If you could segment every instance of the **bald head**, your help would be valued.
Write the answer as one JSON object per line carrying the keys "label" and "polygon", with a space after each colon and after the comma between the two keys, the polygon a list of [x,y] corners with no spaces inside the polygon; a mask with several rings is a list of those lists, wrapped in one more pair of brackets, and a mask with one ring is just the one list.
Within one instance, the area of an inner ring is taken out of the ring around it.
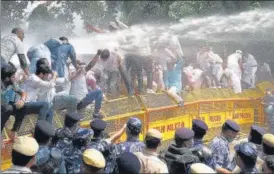
{"label": "bald head", "polygon": [[17,35],[18,39],[19,38],[22,42],[24,38],[24,30],[21,28],[14,28],[13,30],[12,28],[12,33]]}

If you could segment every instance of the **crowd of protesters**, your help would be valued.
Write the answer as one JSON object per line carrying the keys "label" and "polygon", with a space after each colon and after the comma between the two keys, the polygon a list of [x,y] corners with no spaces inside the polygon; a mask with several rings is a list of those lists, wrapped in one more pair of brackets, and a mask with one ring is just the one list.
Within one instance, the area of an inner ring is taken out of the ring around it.
{"label": "crowd of protesters", "polygon": [[[228,56],[226,61],[207,47],[202,48],[197,55],[197,63],[185,65],[185,59],[177,37],[160,37],[155,42],[134,36],[127,36],[119,49],[123,49],[123,54],[107,49],[99,49],[92,59],[86,64],[83,60],[78,59],[73,46],[66,37],[47,40],[42,44],[32,47],[28,50],[26,59],[23,43],[24,31],[20,28],[12,29],[12,34],[1,39],[1,133],[5,126],[13,143],[12,158],[13,166],[3,173],[27,173],[31,172],[44,173],[156,173],[198,173],[202,172],[211,173],[228,173],[235,172],[246,173],[273,172],[274,160],[274,145],[273,90],[269,90],[263,101],[268,115],[270,134],[258,126],[252,126],[248,140],[235,146],[233,152],[229,149],[229,145],[235,138],[240,131],[239,125],[232,120],[228,120],[223,124],[221,134],[213,139],[209,146],[203,145],[203,139],[208,129],[206,124],[201,120],[193,120],[193,129],[183,128],[177,129],[174,136],[175,143],[170,145],[167,150],[158,153],[157,149],[161,145],[162,135],[157,129],[149,129],[146,133],[143,143],[139,139],[139,135],[142,129],[143,123],[137,118],[130,118],[120,131],[109,137],[104,131],[107,125],[102,119],[104,115],[100,112],[102,100],[108,102],[107,95],[118,97],[120,93],[121,81],[125,86],[129,96],[133,96],[135,89],[134,84],[137,77],[138,87],[136,91],[140,94],[164,91],[175,99],[180,107],[184,106],[184,102],[180,94],[181,90],[193,90],[203,88],[232,88],[235,93],[241,93],[243,89],[255,88],[257,68],[269,76],[261,77],[271,79],[271,72],[266,64],[259,66],[255,58],[251,54],[238,50]],[[24,117],[30,114],[38,114],[38,119],[34,133],[34,138],[24,136],[18,137],[16,133],[21,127]],[[89,129],[79,127],[79,122],[85,109],[94,102],[94,108]],[[53,126],[54,111],[66,110],[64,127],[56,130]],[[10,60],[17,53],[22,71],[18,70]],[[117,144],[113,144],[126,132],[127,141]],[[12,114],[15,119],[11,127],[6,125]],[[26,64],[28,58],[30,65]]]}

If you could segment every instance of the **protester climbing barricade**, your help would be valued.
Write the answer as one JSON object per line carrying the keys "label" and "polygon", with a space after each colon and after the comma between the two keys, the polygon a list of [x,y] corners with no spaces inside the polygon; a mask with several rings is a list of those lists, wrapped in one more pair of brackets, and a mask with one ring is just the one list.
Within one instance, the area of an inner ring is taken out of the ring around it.
{"label": "protester climbing barricade", "polygon": [[[184,98],[185,104],[183,107],[179,107],[175,101],[166,93],[149,94],[115,99],[103,104],[101,110],[107,123],[106,132],[110,135],[122,128],[129,118],[133,117],[137,117],[142,121],[143,125],[140,139],[143,140],[144,136],[149,128],[154,128],[159,130],[163,135],[163,141],[168,142],[173,139],[175,130],[180,127],[192,127],[192,119],[202,119],[207,123],[209,130],[205,138],[205,141],[209,141],[220,132],[221,127],[226,119],[232,119],[242,126],[240,135],[248,133],[252,124],[256,124],[264,126],[265,122],[264,110],[261,101],[266,88],[274,88],[274,84],[270,82],[264,82],[259,84],[258,83],[257,88],[245,90],[240,94],[236,94],[230,89],[204,89],[183,93],[182,96]],[[5,128],[2,134],[2,144],[4,144],[1,150],[2,154],[1,158],[2,164],[2,170],[10,166],[11,164],[10,157],[12,144],[8,136],[8,132]],[[36,115],[30,115],[24,119],[23,123],[18,133],[19,136],[32,134],[37,120]],[[84,116],[80,123],[80,126],[89,128],[89,125],[92,118],[92,113],[93,109],[86,109]],[[54,119],[54,123],[55,128],[63,127],[65,111],[55,113]],[[125,132],[117,143],[125,140],[126,137]]]}

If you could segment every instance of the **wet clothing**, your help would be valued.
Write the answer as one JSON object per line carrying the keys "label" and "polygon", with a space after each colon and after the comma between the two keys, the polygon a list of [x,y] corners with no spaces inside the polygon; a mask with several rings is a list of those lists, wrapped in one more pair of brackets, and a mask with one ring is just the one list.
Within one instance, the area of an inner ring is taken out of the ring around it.
{"label": "wet clothing", "polygon": [[130,153],[137,152],[142,152],[145,147],[144,143],[140,141],[139,140],[134,138],[135,139],[128,139],[127,141],[114,145],[113,144],[110,148],[110,154],[107,160],[105,171],[105,173],[109,173],[113,172],[114,169],[116,165],[116,160],[119,156],[125,152],[132,152]]}
{"label": "wet clothing", "polygon": [[47,81],[43,80],[35,74],[31,74],[27,80],[24,83],[23,87],[25,92],[28,94],[27,97],[26,101],[28,102],[31,101],[36,101],[38,97],[39,94],[45,91],[47,91],[52,88],[55,87],[56,81],[52,79],[53,80]]}
{"label": "wet clothing", "polygon": [[29,169],[31,168],[25,167],[20,166],[14,165],[8,169],[4,171],[1,171],[1,173],[31,173],[33,172]]}
{"label": "wet clothing", "polygon": [[99,112],[101,108],[101,104],[103,99],[103,95],[102,90],[98,89],[94,90],[90,90],[88,94],[78,103],[77,110],[80,110],[84,108],[90,104],[94,101],[95,101],[95,104],[94,113],[99,113]]}
{"label": "wet clothing", "polygon": [[236,167],[236,162],[234,158],[232,157],[231,157],[229,149],[229,144],[227,140],[223,137],[222,136],[218,136],[214,138],[209,147],[212,151],[213,152],[213,156],[211,161],[210,163],[210,167],[214,169],[220,168],[224,168],[231,171]]}
{"label": "wet clothing", "polygon": [[38,114],[38,120],[46,120],[50,122],[52,121],[53,115],[48,114],[49,106],[50,105],[46,102],[26,102],[22,108],[18,110],[15,106],[16,101],[15,100],[15,93],[19,93],[19,94],[23,91],[16,85],[18,84],[9,85],[7,88],[2,82],[1,84],[2,89],[1,94],[1,120],[2,118],[1,125],[1,131],[2,131],[4,127],[7,120],[9,119],[10,115],[14,115],[15,117],[15,122],[13,126],[12,131],[17,131],[19,130],[25,116],[29,114]]}
{"label": "wet clothing", "polygon": [[[71,81],[70,91],[69,94],[75,96],[77,99],[79,101],[85,97],[88,93],[87,85],[86,80],[86,76],[85,78],[86,71],[85,73],[84,67],[82,71],[80,74],[79,74],[72,80]],[[71,68],[71,72],[76,73],[76,69],[72,67],[69,68]]]}
{"label": "wet clothing", "polygon": [[30,62],[30,69],[29,67],[30,73],[35,73],[36,71],[36,67],[37,61],[41,58],[46,58],[49,63],[49,67],[51,68],[51,54],[49,49],[43,44],[39,44],[41,45],[34,46],[29,49],[27,53],[27,56]]}
{"label": "wet clothing", "polygon": [[168,89],[172,87],[176,87],[176,93],[180,92],[182,89],[182,71],[183,61],[182,59],[178,59],[175,65],[175,68],[173,70],[167,71],[167,72],[166,76],[164,73],[164,81],[165,85]]}
{"label": "wet clothing", "polygon": [[145,70],[147,78],[147,87],[148,89],[152,89],[152,82],[153,74],[152,76],[153,66],[152,68],[153,63],[152,58],[151,58],[147,56],[142,56],[135,54],[131,53],[125,55],[125,63],[126,73],[128,76],[129,86],[126,86],[131,95],[132,94],[134,93],[133,85],[134,87],[134,81],[137,77],[138,85],[138,89],[139,93],[142,93],[143,91],[143,69]]}
{"label": "wet clothing", "polygon": [[233,89],[235,93],[240,93],[242,92],[241,81],[242,72],[239,63],[239,61],[242,61],[240,54],[236,53],[234,53],[230,55],[227,60],[227,69],[229,69],[232,83]]}
{"label": "wet clothing", "polygon": [[[12,33],[11,35],[6,36],[1,39],[1,67],[5,64],[9,62],[13,56],[13,55],[18,54],[24,54],[24,47],[23,43],[17,36],[17,35]],[[27,61],[25,60],[20,60],[21,67],[26,68],[27,66]]]}
{"label": "wet clothing", "polygon": [[68,57],[70,57],[71,60],[74,67],[76,67],[76,55],[74,47],[69,43],[60,43],[58,40],[54,39],[50,39],[44,43],[49,49],[51,53],[52,65],[52,69],[57,72],[59,77],[64,77],[65,75],[65,70]]}
{"label": "wet clothing", "polygon": [[146,148],[142,151],[144,152],[138,152],[134,153],[140,161],[141,163],[141,169],[140,173],[168,173],[168,168],[165,162],[161,160],[158,156],[158,153],[151,151],[148,149]]}
{"label": "wet clothing", "polygon": [[243,69],[242,78],[243,87],[244,89],[251,88],[255,88],[255,81],[256,75],[255,77],[257,70],[257,62],[255,58],[251,54],[247,54],[249,55],[245,58],[243,65]]}

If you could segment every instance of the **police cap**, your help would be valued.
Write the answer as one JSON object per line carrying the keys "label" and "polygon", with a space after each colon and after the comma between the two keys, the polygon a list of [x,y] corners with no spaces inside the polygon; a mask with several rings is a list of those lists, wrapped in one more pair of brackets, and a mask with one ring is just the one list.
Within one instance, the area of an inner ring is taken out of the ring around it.
{"label": "police cap", "polygon": [[262,144],[262,139],[264,134],[266,134],[266,130],[263,128],[258,126],[252,125],[251,128],[250,133],[248,138],[249,142],[251,142],[255,144],[260,145]]}
{"label": "police cap", "polygon": [[267,135],[266,133],[263,137],[263,144],[267,145],[269,147],[274,148],[274,135],[269,133]]}
{"label": "police cap", "polygon": [[140,161],[139,160],[135,154],[128,152],[126,152],[121,155],[121,156],[116,159],[118,160],[116,160],[119,172],[120,173],[140,173],[141,167]]}
{"label": "police cap", "polygon": [[240,127],[235,121],[231,120],[227,120],[224,124],[226,127],[233,131],[238,132],[240,131]]}
{"label": "police cap", "polygon": [[133,117],[134,118],[130,118],[127,122],[127,127],[130,132],[134,134],[139,134],[141,132],[142,128],[142,123],[140,119]]}
{"label": "police cap", "polygon": [[42,136],[45,135],[51,137],[53,137],[55,135],[55,131],[52,125],[48,122],[44,120],[38,120],[36,124],[35,131],[35,133],[34,134],[38,136]]}
{"label": "police cap", "polygon": [[244,142],[242,143],[241,143],[235,146],[234,148],[237,153],[240,153],[246,156],[251,158],[255,161],[256,161],[258,154],[258,152],[255,145],[252,143],[248,142]]}
{"label": "police cap", "polygon": [[188,140],[194,137],[194,131],[188,128],[180,128],[176,130],[175,134],[175,138],[183,140]]}
{"label": "police cap", "polygon": [[207,131],[208,129],[208,127],[206,123],[202,120],[197,119],[193,119],[192,122],[192,130],[194,131],[198,130],[196,131]]}
{"label": "police cap", "polygon": [[76,112],[72,112],[74,113],[67,113],[65,116],[65,122],[64,120],[65,126],[66,126],[70,127],[74,125],[76,123],[81,120],[81,119],[80,115]]}
{"label": "police cap", "polygon": [[106,121],[99,119],[95,118],[97,119],[93,119],[90,123],[91,130],[92,129],[95,131],[101,131],[105,130],[105,129],[107,125]]}
{"label": "police cap", "polygon": [[150,137],[155,138],[161,140],[162,138],[162,134],[156,129],[149,129],[146,134],[146,137]]}
{"label": "police cap", "polygon": [[39,146],[37,142],[34,138],[26,136],[19,136],[21,137],[17,137],[14,141],[13,146],[13,150],[17,152],[26,156],[33,156],[38,152]]}
{"label": "police cap", "polygon": [[95,149],[88,149],[83,152],[83,160],[86,165],[94,167],[101,169],[105,167],[106,161],[105,163],[105,159],[102,153],[99,151]]}

